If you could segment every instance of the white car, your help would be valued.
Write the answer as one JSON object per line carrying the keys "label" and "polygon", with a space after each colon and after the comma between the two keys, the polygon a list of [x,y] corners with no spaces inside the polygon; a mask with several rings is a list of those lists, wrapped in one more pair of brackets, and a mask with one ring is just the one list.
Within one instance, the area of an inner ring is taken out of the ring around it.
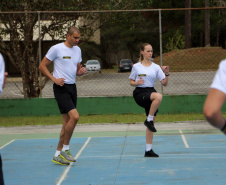
{"label": "white car", "polygon": [[86,66],[86,70],[89,71],[99,71],[99,73],[101,73],[101,69],[100,62],[97,60],[88,60],[85,65]]}

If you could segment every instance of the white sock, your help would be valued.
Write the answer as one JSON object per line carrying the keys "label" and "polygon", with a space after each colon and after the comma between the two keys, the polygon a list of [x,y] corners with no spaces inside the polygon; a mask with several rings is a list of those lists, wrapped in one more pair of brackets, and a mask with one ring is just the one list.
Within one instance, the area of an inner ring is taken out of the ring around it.
{"label": "white sock", "polygon": [[153,121],[154,116],[152,116],[149,114],[147,118],[148,123],[149,121]]}
{"label": "white sock", "polygon": [[146,144],[146,151],[150,151],[152,148],[152,144]]}
{"label": "white sock", "polygon": [[62,151],[70,150],[69,149],[69,145],[64,145],[63,143],[63,147]]}
{"label": "white sock", "polygon": [[55,155],[56,158],[60,153],[61,151],[56,150]]}

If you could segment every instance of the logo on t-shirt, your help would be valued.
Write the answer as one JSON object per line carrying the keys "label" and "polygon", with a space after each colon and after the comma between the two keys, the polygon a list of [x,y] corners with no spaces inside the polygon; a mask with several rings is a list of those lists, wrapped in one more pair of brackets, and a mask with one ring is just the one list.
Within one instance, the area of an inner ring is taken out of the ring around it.
{"label": "logo on t-shirt", "polygon": [[146,76],[146,74],[138,74],[139,77]]}
{"label": "logo on t-shirt", "polygon": [[63,56],[63,59],[71,59],[71,57],[69,56]]}

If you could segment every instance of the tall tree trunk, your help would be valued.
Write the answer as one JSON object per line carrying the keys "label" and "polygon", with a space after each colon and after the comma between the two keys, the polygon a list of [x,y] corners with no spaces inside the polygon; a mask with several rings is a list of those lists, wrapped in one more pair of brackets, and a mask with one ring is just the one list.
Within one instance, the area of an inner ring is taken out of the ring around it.
{"label": "tall tree trunk", "polygon": [[200,47],[203,47],[203,33],[200,33]]}
{"label": "tall tree trunk", "polygon": [[220,33],[218,29],[216,36],[216,46],[219,46],[219,41]]}
{"label": "tall tree trunk", "polygon": [[[185,48],[191,48],[191,10],[185,10]],[[185,8],[191,8],[191,0],[185,0]]]}
{"label": "tall tree trunk", "polygon": [[[206,8],[205,13],[205,47],[209,47],[210,45],[210,12],[209,8],[208,11]],[[209,0],[205,0],[205,7],[209,7]]]}
{"label": "tall tree trunk", "polygon": [[[220,42],[219,44],[220,38],[219,39],[220,36],[220,30],[218,26],[216,36],[216,46],[219,46]],[[218,14],[220,17],[221,11],[221,10],[218,10]]]}

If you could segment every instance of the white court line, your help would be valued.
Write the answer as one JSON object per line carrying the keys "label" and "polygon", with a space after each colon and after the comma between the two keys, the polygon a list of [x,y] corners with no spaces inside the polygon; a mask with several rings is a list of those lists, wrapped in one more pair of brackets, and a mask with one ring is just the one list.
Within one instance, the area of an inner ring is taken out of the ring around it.
{"label": "white court line", "polygon": [[[210,155],[214,157],[215,156],[222,156],[222,158],[224,158],[226,157],[222,155],[226,155],[226,153],[222,153],[214,154],[210,153],[210,154],[205,153],[203,154],[186,154],[188,153],[180,154],[170,154],[166,153],[168,154],[160,154],[162,158],[162,156],[163,156],[167,158],[167,157],[176,156],[176,157],[181,156],[206,156]],[[115,156],[117,155],[113,156],[91,156],[79,157],[84,159],[87,158],[118,158],[121,156],[119,155]],[[144,155],[123,155],[123,157],[141,157]]]}
{"label": "white court line", "polygon": [[11,140],[11,141],[7,143],[1,147],[0,148],[1,149],[13,142],[16,140]]}
{"label": "white court line", "polygon": [[[73,163],[71,162],[70,164],[65,170],[61,176],[59,181],[58,181],[56,185],[60,185],[67,175],[67,174],[69,171]],[[88,137],[87,141],[85,142],[83,146],[80,150],[75,157],[75,161],[77,159],[85,148],[89,142],[91,138],[92,137]]]}
{"label": "white court line", "polygon": [[183,134],[182,130],[180,128],[179,131],[181,135],[183,141],[186,148],[189,148],[189,146],[185,137]]}

